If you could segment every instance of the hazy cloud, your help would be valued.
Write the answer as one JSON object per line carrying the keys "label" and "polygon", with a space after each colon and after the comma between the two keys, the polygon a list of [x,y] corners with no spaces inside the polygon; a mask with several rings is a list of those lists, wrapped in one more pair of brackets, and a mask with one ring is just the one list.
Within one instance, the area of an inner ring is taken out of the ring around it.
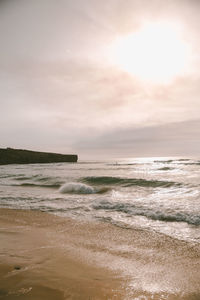
{"label": "hazy cloud", "polygon": [[[6,1],[0,0],[0,35],[1,39],[0,72],[0,128],[1,146],[21,147],[41,150],[69,152],[76,151],[84,157],[90,153],[93,157],[102,155],[104,150],[111,155],[125,156],[130,155],[156,155],[191,154],[196,154],[200,149],[200,142],[198,142],[198,131],[200,107],[199,102],[200,89],[199,34],[200,27],[199,12],[200,1],[179,0],[175,1],[141,0],[129,0],[125,2],[121,0],[98,1],[90,0],[62,0],[58,2],[54,0]],[[183,25],[184,38],[193,51],[191,67],[186,73],[182,74],[169,84],[153,86],[141,82],[136,78],[117,67],[109,63],[106,57],[106,50],[116,37],[136,31],[144,20],[154,21],[160,19],[179,22]]]}

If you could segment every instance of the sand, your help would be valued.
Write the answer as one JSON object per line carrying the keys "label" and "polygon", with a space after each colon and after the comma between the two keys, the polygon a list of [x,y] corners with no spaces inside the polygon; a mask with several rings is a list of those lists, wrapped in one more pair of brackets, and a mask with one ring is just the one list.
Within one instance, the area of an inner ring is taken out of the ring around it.
{"label": "sand", "polygon": [[173,239],[160,234],[142,230],[121,228],[110,224],[90,222],[81,222],[36,211],[31,211],[0,209],[0,299],[12,300],[31,299],[37,300],[50,299],[58,300],[65,299],[133,299],[137,300],[150,299],[165,299],[172,300],[177,299],[200,300],[200,249],[199,245]]}

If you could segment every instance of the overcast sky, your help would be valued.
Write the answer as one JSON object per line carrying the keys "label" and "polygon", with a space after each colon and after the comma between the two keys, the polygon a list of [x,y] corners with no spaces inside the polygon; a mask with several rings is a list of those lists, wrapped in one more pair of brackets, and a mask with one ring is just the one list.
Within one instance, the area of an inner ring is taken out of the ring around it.
{"label": "overcast sky", "polygon": [[[199,155],[200,149],[199,133],[200,129],[200,41],[199,37],[200,27],[200,1],[192,0],[75,0],[0,0],[0,147],[9,147],[66,153],[77,153],[81,159],[115,157],[185,155],[190,156]],[[190,49],[190,63],[187,69],[167,83],[152,84],[141,80],[109,60],[108,49],[116,39],[137,32],[143,22],[158,22],[164,21],[180,24],[184,41]]]}

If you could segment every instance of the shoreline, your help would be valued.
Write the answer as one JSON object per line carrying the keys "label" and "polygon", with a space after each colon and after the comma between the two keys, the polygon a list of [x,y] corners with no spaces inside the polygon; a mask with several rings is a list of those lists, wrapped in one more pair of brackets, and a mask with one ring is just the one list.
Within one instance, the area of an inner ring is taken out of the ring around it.
{"label": "shoreline", "polygon": [[69,299],[136,299],[142,296],[153,300],[166,299],[171,300],[175,299],[196,300],[200,298],[200,245],[194,245],[152,232],[130,229],[123,229],[107,223],[83,222],[57,216],[37,211],[16,210],[1,208],[0,213],[0,278],[0,299],[13,300],[34,299],[41,300],[45,298],[58,300]]}

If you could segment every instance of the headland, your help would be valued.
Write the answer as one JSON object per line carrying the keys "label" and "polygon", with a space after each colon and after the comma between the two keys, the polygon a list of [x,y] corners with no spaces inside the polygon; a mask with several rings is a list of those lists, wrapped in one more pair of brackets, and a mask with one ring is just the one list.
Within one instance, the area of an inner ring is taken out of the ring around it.
{"label": "headland", "polygon": [[78,158],[78,155],[74,154],[62,154],[46,152],[42,152],[27,150],[22,149],[4,148],[0,148],[0,165],[13,164],[23,164],[44,163],[48,163],[69,162],[77,162]]}

